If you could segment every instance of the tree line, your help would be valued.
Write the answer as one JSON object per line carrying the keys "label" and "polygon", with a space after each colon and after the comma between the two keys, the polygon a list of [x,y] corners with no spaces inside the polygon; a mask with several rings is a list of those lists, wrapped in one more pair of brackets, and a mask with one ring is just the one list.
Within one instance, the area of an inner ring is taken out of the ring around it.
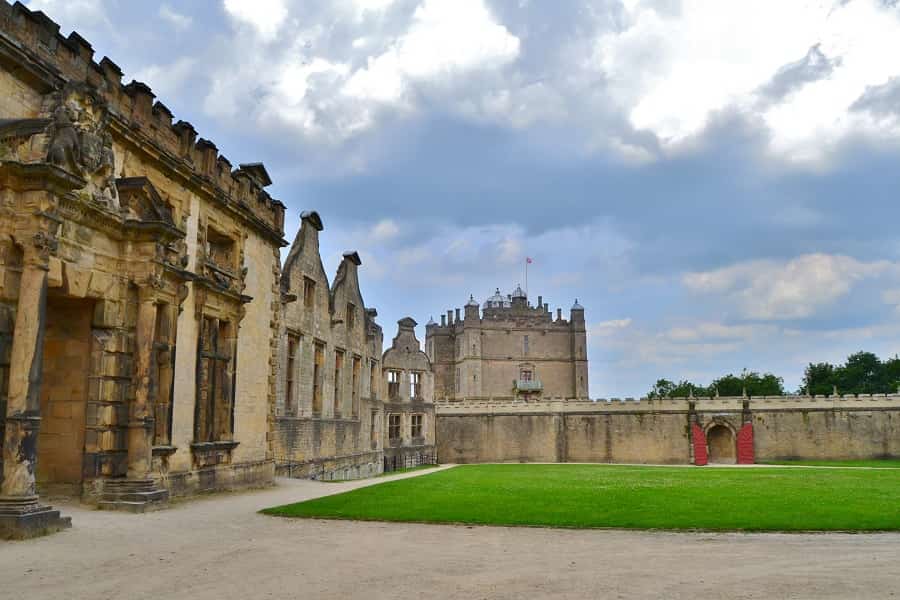
{"label": "tree line", "polygon": [[[883,360],[873,353],[861,351],[850,355],[843,364],[834,365],[826,362],[809,364],[805,370],[802,384],[796,393],[803,395],[860,394],[900,393],[900,357],[896,356]],[[714,380],[707,386],[699,385],[687,380],[674,381],[660,378],[646,395],[650,398],[687,397],[740,396],[745,393],[750,396],[777,396],[786,394],[783,378],[770,373],[743,370],[739,375],[728,374]]]}

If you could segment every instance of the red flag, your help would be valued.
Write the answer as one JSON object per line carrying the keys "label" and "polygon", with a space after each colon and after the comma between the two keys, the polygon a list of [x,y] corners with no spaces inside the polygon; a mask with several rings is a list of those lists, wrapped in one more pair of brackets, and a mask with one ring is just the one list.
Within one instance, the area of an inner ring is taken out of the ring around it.
{"label": "red flag", "polygon": [[528,264],[532,264],[533,262],[532,258],[528,257],[526,257],[526,263]]}

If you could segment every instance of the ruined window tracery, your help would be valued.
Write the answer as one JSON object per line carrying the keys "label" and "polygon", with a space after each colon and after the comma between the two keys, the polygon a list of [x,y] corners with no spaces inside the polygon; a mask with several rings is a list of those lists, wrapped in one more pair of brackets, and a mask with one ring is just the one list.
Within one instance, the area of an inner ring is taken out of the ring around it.
{"label": "ruined window tracery", "polygon": [[293,334],[288,334],[287,339],[287,357],[285,373],[285,409],[289,415],[296,413],[296,395],[297,387],[296,383],[297,371],[297,357],[300,347],[300,336]]}
{"label": "ruined window tracery", "polygon": [[151,383],[153,387],[151,391],[154,407],[154,431],[153,446],[166,446],[171,445],[172,428],[172,412],[173,406],[172,399],[174,391],[174,374],[176,350],[174,321],[176,317],[175,312],[175,307],[165,304],[160,304],[157,311],[157,318],[154,339],[154,347],[155,359],[151,361]]}
{"label": "ruined window tracery", "polygon": [[421,374],[417,372],[410,372],[410,399],[419,399],[421,395]]}
{"label": "ruined window tracery", "polygon": [[232,366],[233,351],[232,326],[229,322],[205,315],[201,324],[198,358],[195,416],[195,442],[209,442],[230,440],[233,432],[233,373]]}
{"label": "ruined window tracery", "polygon": [[359,407],[360,395],[359,391],[361,363],[361,358],[357,356],[354,356],[352,366],[352,377],[351,400],[351,413],[354,418],[359,417]]}
{"label": "ruined window tracery", "polygon": [[324,355],[325,351],[324,344],[317,342],[315,345],[314,356],[313,387],[312,410],[314,415],[320,415],[322,411],[322,394],[324,371]]}
{"label": "ruined window tracery", "polygon": [[343,383],[342,378],[343,374],[344,352],[338,349],[335,353],[334,384],[333,413],[337,417],[341,415],[342,409]]}
{"label": "ruined window tracery", "polygon": [[399,397],[400,383],[401,372],[397,370],[388,370],[388,395],[391,400],[395,399]]}

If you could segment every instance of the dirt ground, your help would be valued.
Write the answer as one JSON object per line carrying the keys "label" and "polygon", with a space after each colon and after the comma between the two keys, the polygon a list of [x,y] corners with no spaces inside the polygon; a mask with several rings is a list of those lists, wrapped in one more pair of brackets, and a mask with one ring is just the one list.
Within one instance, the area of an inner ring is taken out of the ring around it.
{"label": "dirt ground", "polygon": [[900,534],[729,534],[598,531],[428,525],[280,519],[255,513],[261,508],[335,493],[391,479],[336,484],[282,479],[274,489],[219,495],[175,504],[171,509],[141,516],[90,510],[71,505],[60,505],[73,519],[73,529],[51,536],[23,542],[0,542],[0,599],[151,599],[382,598],[694,598],[900,598]]}

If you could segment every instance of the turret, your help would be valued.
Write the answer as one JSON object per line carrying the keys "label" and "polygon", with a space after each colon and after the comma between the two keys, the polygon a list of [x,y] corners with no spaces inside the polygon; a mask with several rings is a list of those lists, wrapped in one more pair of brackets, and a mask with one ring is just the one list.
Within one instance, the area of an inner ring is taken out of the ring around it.
{"label": "turret", "polygon": [[478,302],[474,300],[474,295],[470,295],[470,299],[466,304],[464,308],[465,311],[464,316],[465,322],[478,321],[480,317],[480,313],[479,306]]}

